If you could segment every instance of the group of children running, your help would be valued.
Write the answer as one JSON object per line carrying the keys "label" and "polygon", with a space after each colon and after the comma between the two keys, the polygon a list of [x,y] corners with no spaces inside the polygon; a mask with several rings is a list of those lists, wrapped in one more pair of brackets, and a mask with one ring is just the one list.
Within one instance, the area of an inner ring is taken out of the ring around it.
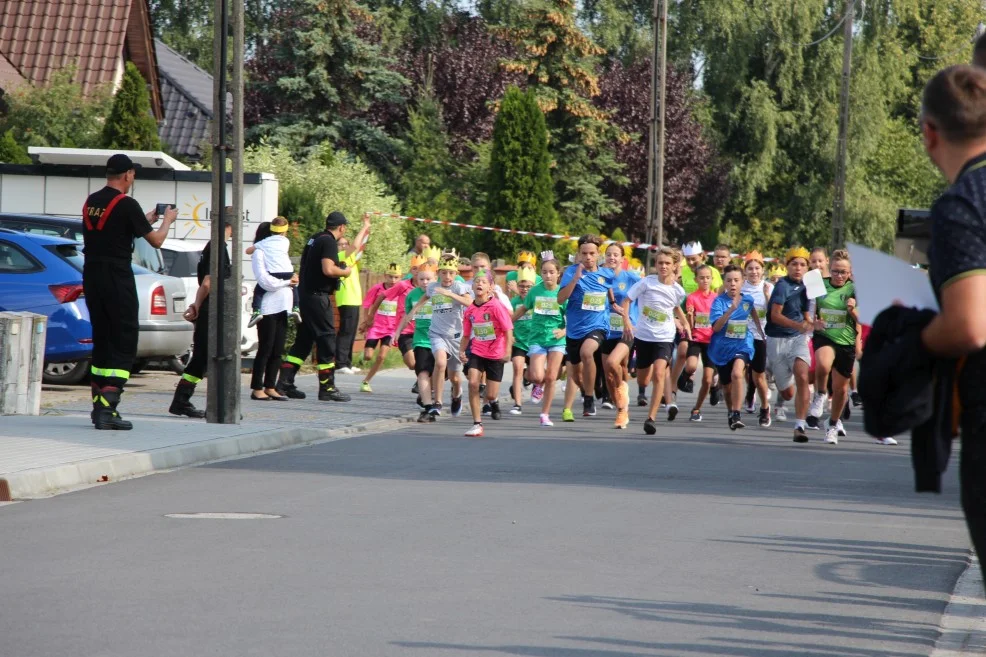
{"label": "group of children running", "polygon": [[[692,375],[699,373],[699,389],[688,420],[701,423],[703,404],[726,402],[730,430],[744,429],[743,411],[754,413],[754,397],[760,397],[759,423],[763,428],[786,418],[785,401],[795,400],[795,442],[808,442],[807,430],[819,428],[826,401],[832,401],[825,442],[835,445],[846,433],[841,421],[858,402],[853,383],[860,338],[849,256],[843,251],[834,252],[830,262],[824,250],[791,249],[769,272],[760,252],[745,253],[739,266],[725,246],[715,249],[712,267],[700,243],[687,243],[681,251],[667,246],[654,253],[651,273],[629,269],[624,247],[589,234],[579,239],[574,263],[564,267],[549,250],[541,253],[540,269],[534,252],[519,253],[517,270],[506,277],[509,297],[494,280],[491,259],[483,252],[470,258],[474,278],[468,283],[459,276],[460,259],[456,253],[430,248],[412,257],[408,276],[392,263],[384,280],[365,295],[366,360],[373,362],[360,388],[366,393],[394,341],[417,378],[413,391],[422,407],[418,422],[433,422],[442,415],[444,382],[451,382],[450,415],[462,413],[462,371],[466,373],[472,425],[465,436],[483,436],[483,417],[500,420],[499,390],[506,361],[513,364],[510,414],[521,415],[527,385],[532,403],[540,405],[540,425],[550,428],[557,382],[568,367],[561,420],[574,422],[573,404],[581,391],[583,417],[595,417],[597,396],[604,408],[616,408],[615,428],[626,429],[630,421],[630,378],[637,378],[637,405],[648,407],[642,430],[650,436],[658,431],[658,412],[665,407],[668,422],[677,419],[677,388],[689,389]],[[810,268],[822,270],[826,295],[810,300],[802,278]],[[777,389],[777,401],[772,409],[768,373]]]}

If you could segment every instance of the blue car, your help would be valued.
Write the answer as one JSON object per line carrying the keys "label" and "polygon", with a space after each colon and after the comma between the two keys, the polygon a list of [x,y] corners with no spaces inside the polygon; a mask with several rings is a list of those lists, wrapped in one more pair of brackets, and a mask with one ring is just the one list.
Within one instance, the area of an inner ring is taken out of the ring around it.
{"label": "blue car", "polygon": [[73,384],[80,382],[87,374],[92,350],[92,330],[88,310],[84,301],[81,270],[82,256],[77,242],[57,237],[22,233],[0,228],[0,312],[26,311],[45,315],[49,317],[46,340],[44,381],[48,383]]}

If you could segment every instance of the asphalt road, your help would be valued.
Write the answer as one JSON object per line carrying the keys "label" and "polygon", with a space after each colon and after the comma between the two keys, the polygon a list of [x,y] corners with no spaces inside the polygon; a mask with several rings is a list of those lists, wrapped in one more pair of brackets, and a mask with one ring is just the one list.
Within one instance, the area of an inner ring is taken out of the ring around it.
{"label": "asphalt road", "polygon": [[[44,500],[0,507],[0,657],[229,655],[348,657],[513,655],[523,657],[805,656],[810,657],[929,656],[942,611],[969,552],[952,465],[944,496],[914,495],[907,440],[898,447],[879,447],[857,433],[836,446],[792,444],[789,427],[729,433],[721,405],[699,425],[662,423],[656,437],[644,437],[638,413],[627,433],[611,429],[612,414],[541,430],[535,413],[488,423],[486,439],[462,438],[469,420],[459,419],[133,480]],[[164,515],[179,512],[262,512],[285,517],[259,520],[175,519]]]}

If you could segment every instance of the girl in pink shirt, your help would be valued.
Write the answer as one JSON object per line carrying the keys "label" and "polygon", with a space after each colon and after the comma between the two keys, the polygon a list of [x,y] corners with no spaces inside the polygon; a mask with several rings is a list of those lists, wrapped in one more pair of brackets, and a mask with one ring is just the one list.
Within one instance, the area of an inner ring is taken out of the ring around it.
{"label": "girl in pink shirt", "polygon": [[[364,361],[369,362],[372,358],[372,365],[361,385],[361,392],[372,392],[370,382],[382,365],[385,357],[392,344],[394,332],[403,312],[403,297],[399,295],[388,295],[387,293],[401,286],[401,269],[396,263],[391,263],[385,273],[385,281],[371,287],[364,298],[363,305],[366,310],[363,322],[360,329],[366,336],[364,347]],[[408,291],[403,291],[405,297]]]}
{"label": "girl in pink shirt", "polygon": [[484,435],[481,417],[480,386],[485,373],[487,401],[490,405],[491,419],[499,420],[501,416],[498,400],[499,385],[502,379],[504,363],[511,352],[513,341],[513,324],[510,314],[495,295],[492,271],[479,270],[473,280],[474,303],[464,311],[460,359],[465,365],[469,383],[469,399],[474,422],[473,427],[464,434],[468,437],[480,437]]}
{"label": "girl in pink shirt", "polygon": [[690,420],[694,422],[702,422],[701,408],[713,382],[715,368],[707,354],[713,331],[710,316],[711,307],[717,295],[711,290],[712,276],[711,269],[703,264],[695,272],[695,279],[699,288],[686,298],[686,313],[692,328],[692,339],[688,346],[685,370],[687,376],[691,377],[698,367],[699,358],[701,358],[703,369],[702,383],[696,399],[695,408],[691,411]]}

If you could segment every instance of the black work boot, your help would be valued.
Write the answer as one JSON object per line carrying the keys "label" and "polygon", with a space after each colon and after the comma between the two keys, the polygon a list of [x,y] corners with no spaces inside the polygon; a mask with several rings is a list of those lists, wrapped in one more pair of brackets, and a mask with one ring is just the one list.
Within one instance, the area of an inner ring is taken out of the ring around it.
{"label": "black work boot", "polygon": [[99,395],[99,407],[94,420],[94,425],[97,430],[132,430],[132,423],[123,419],[116,410],[120,400],[122,392],[118,388],[112,387],[101,388]]}
{"label": "black work boot", "polygon": [[[347,394],[343,393],[335,387],[333,370],[328,370],[327,378],[324,379],[320,378],[319,384],[319,392],[318,397],[319,401],[327,401],[348,402],[352,398]],[[326,376],[326,372],[322,372],[319,377]]]}
{"label": "black work boot", "polygon": [[173,399],[169,409],[169,413],[180,416],[184,415],[190,418],[197,419],[202,419],[206,417],[206,412],[198,409],[190,402],[195,390],[196,385],[183,379],[177,385]]}
{"label": "black work boot", "polygon": [[307,394],[298,389],[295,384],[295,376],[298,368],[294,365],[289,363],[283,363],[279,371],[278,380],[275,386],[275,390],[279,393],[292,399],[305,399]]}
{"label": "black work boot", "polygon": [[100,389],[98,385],[94,383],[91,383],[92,409],[90,416],[92,424],[95,424],[97,416],[102,405],[100,399]]}

